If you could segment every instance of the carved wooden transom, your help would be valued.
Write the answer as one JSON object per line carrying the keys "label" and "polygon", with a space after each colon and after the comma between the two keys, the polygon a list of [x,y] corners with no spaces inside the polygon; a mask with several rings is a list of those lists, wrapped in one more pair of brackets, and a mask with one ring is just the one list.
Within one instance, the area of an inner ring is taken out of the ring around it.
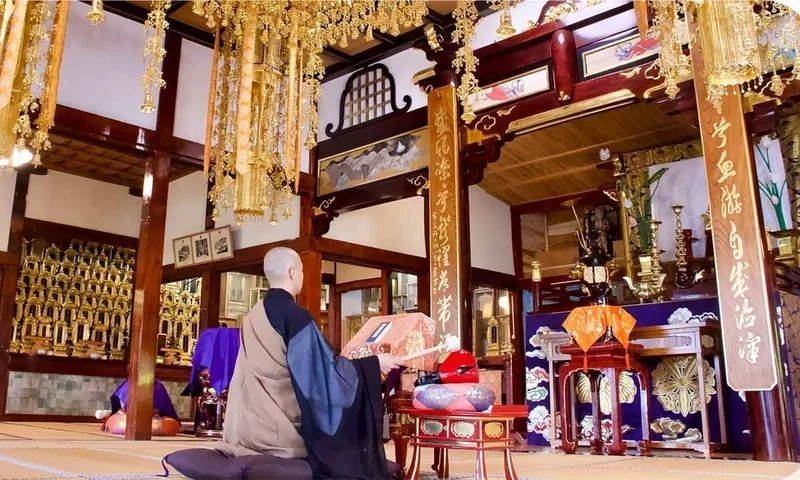
{"label": "carved wooden transom", "polygon": [[407,112],[411,105],[411,98],[407,94],[403,98],[403,107],[398,107],[396,100],[396,88],[394,78],[384,64],[376,64],[367,67],[355,73],[348,79],[340,99],[339,123],[335,130],[332,122],[326,126],[326,135],[331,136],[337,135],[348,129],[376,119],[388,113]]}

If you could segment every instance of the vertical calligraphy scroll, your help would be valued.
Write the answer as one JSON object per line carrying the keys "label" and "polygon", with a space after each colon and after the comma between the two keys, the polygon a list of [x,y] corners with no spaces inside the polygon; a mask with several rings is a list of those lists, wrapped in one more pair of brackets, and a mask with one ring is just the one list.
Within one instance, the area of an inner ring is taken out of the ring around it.
{"label": "vertical calligraphy scroll", "polygon": [[436,338],[439,342],[449,336],[460,337],[462,312],[460,232],[460,199],[461,179],[458,154],[457,109],[455,88],[449,84],[431,91],[428,96],[428,124],[430,143],[429,189],[430,215],[430,295],[431,316],[436,324]]}
{"label": "vertical calligraphy scroll", "polygon": [[696,42],[692,47],[692,61],[708,187],[718,291],[728,385],[736,391],[769,391],[777,384],[778,378],[773,326],[776,312],[769,281],[758,202],[752,147],[745,121],[741,95],[738,87],[729,87],[719,112],[707,99],[707,87],[704,79],[703,54]]}

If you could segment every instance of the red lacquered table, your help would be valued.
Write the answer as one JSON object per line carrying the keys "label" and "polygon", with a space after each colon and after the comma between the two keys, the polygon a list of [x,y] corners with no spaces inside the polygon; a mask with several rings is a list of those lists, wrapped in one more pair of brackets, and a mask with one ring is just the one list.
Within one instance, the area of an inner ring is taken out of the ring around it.
{"label": "red lacquered table", "polygon": [[488,480],[485,459],[485,451],[502,451],[504,455],[505,479],[510,480],[517,480],[510,450],[515,441],[511,438],[513,422],[515,418],[526,418],[529,412],[526,405],[495,405],[491,412],[451,412],[410,409],[399,412],[410,416],[415,420],[414,431],[409,444],[413,447],[412,461],[405,480],[418,480],[421,460],[421,448],[430,448],[439,449],[440,453],[435,468],[439,478],[449,478],[449,466],[448,449],[477,451],[475,480]]}

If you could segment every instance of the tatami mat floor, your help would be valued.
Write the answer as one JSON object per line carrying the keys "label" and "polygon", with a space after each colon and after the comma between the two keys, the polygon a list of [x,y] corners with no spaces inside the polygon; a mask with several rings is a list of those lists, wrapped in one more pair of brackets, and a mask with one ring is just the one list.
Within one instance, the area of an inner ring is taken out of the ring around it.
{"label": "tatami mat floor", "polygon": [[[127,442],[118,437],[99,432],[99,424],[27,423],[0,422],[0,479],[44,480],[70,478],[99,480],[150,479],[164,478],[160,460],[167,454],[180,449],[214,446],[212,442],[189,436],[182,436],[145,442]],[[547,452],[527,453],[514,453],[514,460],[520,480],[682,480],[686,479],[709,480],[757,480],[800,479],[800,464],[761,463],[739,460],[709,460],[673,457],[616,457],[560,454]],[[474,456],[468,452],[451,452],[451,479],[474,479]],[[490,478],[503,478],[502,456],[492,453],[488,458]],[[432,462],[429,451],[421,464],[426,467]],[[182,479],[180,475],[170,471],[169,478]],[[392,457],[394,448],[387,448],[387,456]],[[424,478],[434,478],[433,474],[427,473]]]}

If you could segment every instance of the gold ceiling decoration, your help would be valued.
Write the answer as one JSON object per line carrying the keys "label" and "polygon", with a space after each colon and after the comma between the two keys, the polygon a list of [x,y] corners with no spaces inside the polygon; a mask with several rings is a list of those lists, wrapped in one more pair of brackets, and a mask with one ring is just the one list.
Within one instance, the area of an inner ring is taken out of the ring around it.
{"label": "gold ceiling decoration", "polygon": [[279,210],[288,218],[292,193],[297,190],[303,145],[308,149],[315,147],[318,122],[317,105],[324,68],[321,57],[324,47],[331,45],[345,46],[362,35],[370,41],[375,30],[397,36],[403,28],[421,25],[427,10],[425,2],[414,0],[394,0],[375,2],[371,0],[312,0],[301,2],[281,0],[219,1],[194,0],[193,11],[206,19],[209,27],[216,30],[215,62],[213,66],[206,145],[206,166],[214,160],[213,183],[209,196],[218,215],[219,208],[232,209],[237,222],[262,218],[266,210],[270,210],[270,222],[275,224]]}
{"label": "gold ceiling decoration", "polygon": [[48,136],[55,115],[56,97],[70,0],[49,1],[7,0],[4,4],[2,27],[0,31],[0,54],[3,58],[0,67],[0,172],[30,162],[34,165],[41,165],[41,152],[50,148]]}
{"label": "gold ceiling decoration", "polygon": [[[782,93],[786,85],[800,76],[800,57],[793,52],[800,51],[800,16],[787,7],[777,2],[766,2],[762,0],[649,0],[655,12],[655,20],[646,33],[662,42],[659,57],[653,66],[658,68],[657,78],[665,77],[666,93],[673,99],[678,92],[677,83],[691,75],[690,57],[683,52],[683,44],[694,45],[689,40],[696,34],[704,56],[704,79],[708,84],[708,98],[719,111],[723,95],[732,87],[761,92],[768,88],[778,96]],[[688,32],[686,16],[693,18],[697,28],[696,32]],[[784,70],[792,71],[792,75],[785,78],[778,73]]]}
{"label": "gold ceiling decoration", "polygon": [[[685,417],[692,413],[700,412],[701,404],[699,389],[697,356],[666,356],[652,372],[653,382],[653,393],[666,411],[680,414]],[[703,359],[704,379],[707,404],[716,392],[715,370],[707,361]]]}
{"label": "gold ceiling decoration", "polygon": [[475,118],[471,101],[480,91],[477,78],[475,74],[477,69],[478,61],[474,54],[473,44],[475,36],[475,29],[480,17],[475,2],[468,0],[459,0],[452,14],[455,21],[455,28],[452,34],[452,40],[461,45],[457,52],[452,64],[456,73],[461,73],[461,82],[457,89],[457,93],[463,109],[461,117],[466,123],[472,122]]}
{"label": "gold ceiling decoration", "polygon": [[143,52],[146,66],[141,80],[144,93],[144,100],[140,110],[145,113],[154,113],[157,109],[155,104],[153,92],[163,88],[166,84],[161,75],[161,65],[166,52],[164,45],[164,38],[165,32],[168,27],[167,18],[167,12],[172,2],[168,0],[153,0],[150,11],[144,25],[148,35]]}

